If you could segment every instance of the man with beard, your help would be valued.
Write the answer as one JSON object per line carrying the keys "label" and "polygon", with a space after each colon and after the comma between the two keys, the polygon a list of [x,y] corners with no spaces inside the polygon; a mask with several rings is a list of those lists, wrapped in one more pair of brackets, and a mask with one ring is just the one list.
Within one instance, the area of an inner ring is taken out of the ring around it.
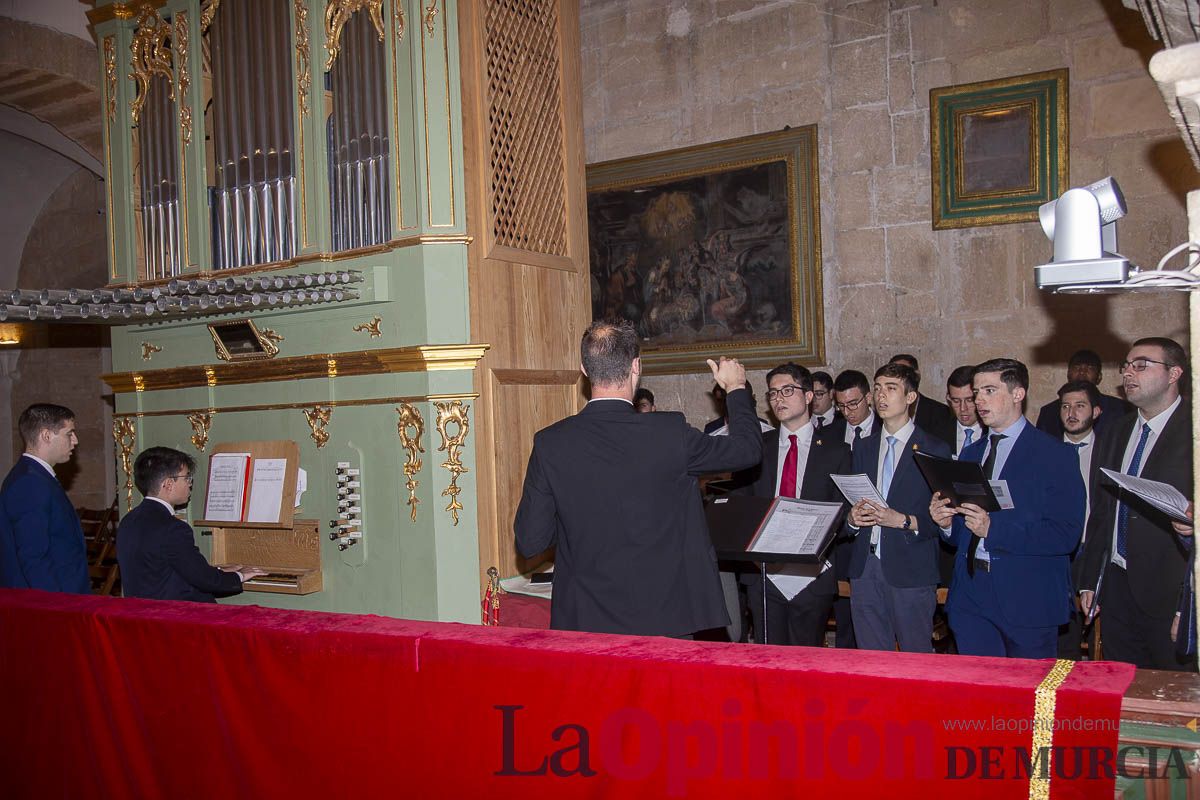
{"label": "man with beard", "polygon": [[[1088,499],[1092,497],[1099,471],[1099,461],[1095,457],[1098,439],[1096,423],[1102,413],[1100,393],[1095,384],[1083,379],[1069,382],[1059,389],[1061,424],[1064,430],[1063,441],[1075,448],[1078,453],[1080,472]],[[1067,625],[1060,626],[1058,657],[1079,660],[1081,653],[1081,638],[1084,619],[1081,611],[1075,608]],[[1071,572],[1073,584],[1076,590],[1082,588],[1083,560],[1081,555],[1086,542],[1087,520],[1091,510],[1089,506],[1085,508],[1084,535],[1072,559]]]}

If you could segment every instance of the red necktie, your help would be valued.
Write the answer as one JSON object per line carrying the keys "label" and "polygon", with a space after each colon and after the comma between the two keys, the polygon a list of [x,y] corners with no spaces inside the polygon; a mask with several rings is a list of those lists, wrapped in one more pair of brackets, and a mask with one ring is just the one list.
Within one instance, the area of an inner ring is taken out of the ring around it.
{"label": "red necktie", "polygon": [[790,446],[784,461],[778,496],[796,498],[796,490],[798,463],[797,435],[793,434],[789,438]]}

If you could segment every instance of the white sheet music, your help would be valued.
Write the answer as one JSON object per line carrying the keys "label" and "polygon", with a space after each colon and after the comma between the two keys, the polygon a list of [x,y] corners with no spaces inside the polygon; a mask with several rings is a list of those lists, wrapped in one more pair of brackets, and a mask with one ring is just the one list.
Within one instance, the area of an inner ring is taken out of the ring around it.
{"label": "white sheet music", "polygon": [[748,548],[748,552],[791,554],[817,556],[828,532],[836,521],[842,507],[840,503],[827,503],[779,497],[773,510]]}
{"label": "white sheet music", "polygon": [[830,477],[851,505],[858,503],[861,499],[865,498],[884,508],[888,507],[885,499],[881,496],[868,476],[861,474],[845,475],[831,474]]}
{"label": "white sheet music", "polygon": [[1123,488],[1167,514],[1175,520],[1189,524],[1193,522],[1186,517],[1188,499],[1174,487],[1165,483],[1128,475],[1105,468],[1101,468],[1102,472]]}
{"label": "white sheet music", "polygon": [[258,459],[253,462],[251,481],[250,496],[246,516],[246,522],[260,522],[275,523],[279,521],[282,504],[287,462],[285,457],[275,459]]}
{"label": "white sheet music", "polygon": [[211,456],[204,519],[211,521],[225,521],[236,522],[241,521],[245,495],[245,482],[248,465],[251,457],[249,453],[219,453]]}

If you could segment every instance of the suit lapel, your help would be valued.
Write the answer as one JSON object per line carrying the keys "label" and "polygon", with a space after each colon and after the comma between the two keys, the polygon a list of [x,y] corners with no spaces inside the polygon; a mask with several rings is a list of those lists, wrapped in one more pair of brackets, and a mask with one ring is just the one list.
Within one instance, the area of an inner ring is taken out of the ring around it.
{"label": "suit lapel", "polygon": [[1029,442],[1033,435],[1034,427],[1027,421],[1021,433],[1013,444],[1004,463],[1004,468],[992,479],[1008,480],[1010,464],[1025,464],[1032,463],[1023,459],[1024,451],[1030,446]]}

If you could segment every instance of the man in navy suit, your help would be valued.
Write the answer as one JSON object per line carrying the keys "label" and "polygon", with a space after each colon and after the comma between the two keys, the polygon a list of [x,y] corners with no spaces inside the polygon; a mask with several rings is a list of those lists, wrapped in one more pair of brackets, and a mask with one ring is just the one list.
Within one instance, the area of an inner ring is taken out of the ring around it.
{"label": "man in navy suit", "polygon": [[714,378],[727,394],[728,436],[707,436],[686,424],[683,414],[663,412],[636,414],[632,401],[641,373],[639,338],[631,322],[593,322],[581,340],[582,369],[591,382],[592,398],[583,410],[536,433],[514,522],[516,548],[527,559],[555,545],[555,573],[550,626],[556,629],[690,638],[695,632],[726,626],[730,622],[697,484],[697,475],[748,468],[761,459],[761,439],[742,365],[735,360],[708,361]]}
{"label": "man in navy suit", "polygon": [[215,594],[224,596],[241,593],[243,581],[265,572],[257,568],[219,569],[210,565],[196,547],[190,526],[175,517],[175,509],[189,502],[193,478],[194,461],[187,453],[164,447],[154,447],[142,452],[134,463],[134,483],[146,499],[123,518],[118,529],[117,550],[124,596],[215,603]]}
{"label": "man in navy suit", "polygon": [[1085,507],[1085,491],[1075,449],[1028,424],[1021,411],[1028,387],[1028,369],[1019,361],[1003,358],[980,363],[973,379],[977,413],[989,436],[963,450],[960,460],[983,464],[985,477],[1006,482],[1014,508],[989,513],[973,503],[951,508],[948,499],[935,494],[930,506],[931,516],[956,547],[954,574],[946,609],[960,654],[1052,659],[1057,651],[1058,626],[1068,621],[1072,608],[1070,558],[1080,541]]}
{"label": "man in navy suit", "polygon": [[78,516],[52,468],[68,461],[77,443],[74,415],[70,409],[52,404],[33,404],[21,414],[17,424],[26,449],[0,486],[0,578],[0,586],[88,594],[90,587],[85,545]]}
{"label": "man in navy suit", "polygon": [[909,416],[909,408],[917,400],[916,377],[911,368],[894,362],[878,369],[874,379],[875,412],[883,424],[853,450],[852,473],[868,475],[887,504],[883,507],[865,498],[851,507],[847,529],[855,536],[849,564],[852,616],[858,646],[863,649],[894,650],[898,642],[902,652],[932,652],[932,629],[938,579],[939,532],[929,515],[930,490],[911,455],[916,450],[949,459],[950,446],[919,428]]}

